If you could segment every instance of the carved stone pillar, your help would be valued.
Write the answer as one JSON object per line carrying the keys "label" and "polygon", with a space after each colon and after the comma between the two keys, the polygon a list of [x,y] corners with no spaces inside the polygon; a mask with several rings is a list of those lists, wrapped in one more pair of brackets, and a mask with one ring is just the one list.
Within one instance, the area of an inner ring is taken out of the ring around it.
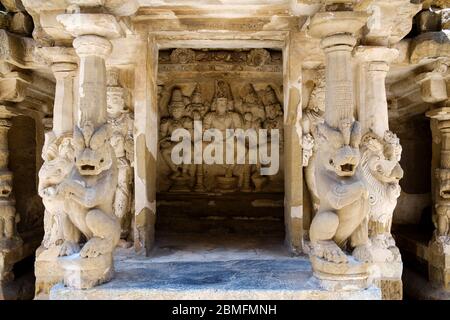
{"label": "carved stone pillar", "polygon": [[393,212],[396,206],[400,191],[399,180],[403,177],[403,172],[399,164],[402,149],[395,134],[389,131],[388,108],[386,97],[385,81],[390,62],[397,58],[398,50],[384,47],[372,46],[362,46],[357,48],[356,55],[361,61],[360,70],[361,75],[360,88],[361,99],[358,112],[363,134],[361,149],[361,174],[369,191],[369,237],[371,241],[369,250],[370,254],[370,260],[373,264],[372,271],[376,284],[382,289],[383,299],[402,299],[402,283],[401,278],[403,265],[399,251],[391,234],[391,228]]}
{"label": "carved stone pillar", "polygon": [[293,36],[285,52],[284,62],[287,70],[284,80],[284,85],[288,89],[288,97],[285,98],[287,105],[285,109],[284,134],[285,179],[285,200],[284,204],[285,236],[285,242],[293,253],[298,254],[303,251],[303,238],[304,234],[303,225],[303,186],[302,167],[300,163],[302,156],[301,144],[302,132],[300,125],[301,117],[301,100],[302,92],[301,87],[302,65],[301,59],[298,59],[298,54],[301,49],[299,41]]}
{"label": "carved stone pillar", "polygon": [[73,118],[74,111],[73,84],[77,67],[75,53],[72,48],[56,47],[45,47],[40,49],[43,56],[50,60],[52,70],[56,79],[55,98],[53,113],[53,121],[52,130],[47,130],[45,134],[45,142],[42,153],[44,162],[39,172],[39,193],[42,198],[45,207],[44,222],[45,235],[40,247],[36,250],[35,273],[36,279],[35,292],[36,298],[47,295],[53,285],[63,280],[63,272],[58,261],[63,238],[62,233],[62,223],[65,215],[64,210],[64,197],[56,191],[58,187],[68,175],[73,166],[73,154],[71,144],[72,135],[74,123]]}
{"label": "carved stone pillar", "polygon": [[138,51],[137,62],[135,66],[135,83],[141,83],[141,86],[136,86],[134,91],[135,111],[135,170],[134,174],[135,184],[135,205],[134,228],[134,246],[136,251],[144,251],[146,255],[149,255],[154,246],[156,214],[156,188],[158,141],[158,118],[157,87],[156,83],[158,59],[158,49],[152,36],[147,42],[143,40],[140,45]]}
{"label": "carved stone pillar", "polygon": [[[449,221],[450,217],[450,105],[448,97],[446,78],[448,78],[448,62],[438,62],[435,69],[431,72],[424,74],[418,76],[422,97],[426,102],[433,102],[436,108],[426,113],[426,115],[431,118],[431,122],[433,137],[433,142],[440,141],[440,151],[433,153],[433,157],[438,156],[441,160],[433,159],[432,166],[435,175],[433,181],[433,201],[435,205],[433,215],[433,222],[436,228],[434,232],[433,237],[429,244],[428,262],[430,282],[450,290],[450,225]],[[433,143],[434,148],[438,147],[437,143]]]}
{"label": "carved stone pillar", "polygon": [[0,116],[0,297],[8,295],[4,291],[4,284],[14,280],[14,275],[12,272],[13,265],[18,261],[22,259],[22,241],[17,233],[16,224],[19,220],[19,216],[16,212],[15,205],[15,200],[12,191],[12,186],[13,174],[8,168],[9,151],[8,144],[8,132],[11,126],[11,121],[7,118]]}
{"label": "carved stone pillar", "polygon": [[[113,265],[113,252],[120,238],[120,224],[113,211],[113,201],[117,183],[117,166],[115,154],[110,144],[110,132],[107,125],[106,76],[105,58],[111,53],[112,45],[109,39],[120,37],[123,33],[115,17],[109,14],[89,13],[81,13],[80,8],[72,7],[73,13],[59,15],[57,19],[74,38],[73,45],[80,60],[79,65],[78,104],[77,102],[78,122],[74,130],[73,142],[75,155],[75,166],[60,188],[65,197],[66,218],[63,229],[64,239],[59,256],[70,256],[61,260],[64,271],[64,284],[72,288],[80,289],[89,288],[108,281],[112,278],[114,270]],[[88,240],[80,250],[80,232]],[[78,229],[80,216],[86,227]]]}
{"label": "carved stone pillar", "polygon": [[[354,117],[354,89],[351,53],[356,42],[355,33],[362,28],[368,17],[367,13],[350,11],[318,12],[313,18],[309,27],[309,34],[321,40],[321,46],[325,53],[326,65],[325,63],[326,84],[324,123],[317,126],[313,133],[317,147],[310,163],[313,179],[311,192],[314,198],[319,200],[315,205],[317,211],[311,223],[310,232],[311,248],[310,257],[315,276],[320,279],[323,286],[330,290],[340,290],[347,285],[357,289],[362,289],[368,286],[367,248],[368,244],[368,191],[363,181],[357,172],[360,159],[359,147],[361,137],[360,126]],[[354,249],[351,258],[345,253],[343,245],[347,242]]]}

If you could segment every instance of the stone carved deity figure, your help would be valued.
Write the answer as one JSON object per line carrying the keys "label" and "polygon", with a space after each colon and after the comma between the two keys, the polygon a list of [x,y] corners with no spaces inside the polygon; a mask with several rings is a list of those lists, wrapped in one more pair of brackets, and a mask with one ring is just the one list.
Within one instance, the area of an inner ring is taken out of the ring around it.
{"label": "stone carved deity figure", "polygon": [[168,107],[169,117],[161,119],[160,128],[160,148],[162,157],[173,173],[169,176],[172,180],[177,179],[182,179],[186,180],[190,179],[189,174],[188,165],[184,164],[178,165],[174,164],[171,159],[171,154],[173,147],[178,143],[171,141],[172,133],[177,129],[182,129],[193,130],[193,121],[190,117],[186,116],[186,105],[181,91],[178,87],[172,90],[172,96]]}
{"label": "stone carved deity figure", "polygon": [[121,87],[116,82],[107,87],[107,101],[108,123],[110,125],[112,133],[111,138],[111,144],[115,152],[117,160],[118,180],[118,184],[115,195],[114,202],[114,212],[121,222],[121,239],[126,240],[130,232],[131,226],[131,211],[133,178],[134,148],[134,140],[133,135],[134,121],[132,113],[126,108],[125,97],[125,89]]}
{"label": "stone carved deity figure", "polygon": [[265,110],[266,118],[263,124],[263,129],[279,129],[280,141],[282,141],[283,133],[284,122],[283,117],[283,111],[274,90],[271,86],[267,86],[263,93],[264,97],[263,102],[264,100],[264,106]]}
{"label": "stone carved deity figure", "polygon": [[263,103],[262,102],[254,88],[250,83],[245,88],[246,93],[242,99],[242,103],[236,105],[236,109],[243,115],[246,113],[251,113],[254,120],[264,121],[266,118],[266,116]]}
{"label": "stone carved deity figure", "polygon": [[[317,149],[314,156],[307,169],[311,171],[313,177],[313,185],[309,185],[314,200],[320,202],[314,204],[318,210],[312,221],[310,229],[310,237],[312,249],[312,257],[335,264],[344,264],[348,262],[348,258],[343,250],[348,241],[351,248],[355,248],[353,255],[358,255],[366,246],[368,242],[367,226],[368,220],[367,214],[368,210],[368,191],[357,170],[360,160],[360,153],[359,149],[361,138],[359,122],[341,119],[338,128],[334,128],[325,123],[317,125],[314,135],[314,139],[317,145]],[[313,263],[319,260],[312,259]]]}
{"label": "stone carved deity figure", "polygon": [[39,184],[38,191],[43,200],[45,208],[44,219],[44,228],[45,234],[41,245],[46,249],[56,246],[61,245],[66,238],[72,241],[78,241],[78,234],[74,229],[69,227],[65,229],[66,235],[63,234],[63,225],[67,217],[64,208],[64,203],[65,199],[64,194],[60,192],[59,186],[67,177],[73,168],[74,162],[74,153],[71,134],[56,137],[54,133],[51,131],[46,134],[45,144],[43,148],[42,157],[44,162],[39,172]]}
{"label": "stone carved deity figure", "polygon": [[[284,121],[283,110],[281,105],[279,101],[273,88],[269,84],[265,89],[262,94],[266,117],[263,123],[263,128],[268,130],[269,134],[272,129],[278,130],[279,136],[280,164],[284,163],[283,156],[283,147]],[[269,180],[270,180],[269,184],[274,191],[282,191],[284,187],[284,179],[283,172],[280,170],[277,174],[268,176]],[[271,137],[268,142],[270,145],[272,142]]]}
{"label": "stone carved deity figure", "polygon": [[85,121],[80,127],[76,126],[74,130],[73,139],[75,154],[75,165],[69,175],[58,187],[59,191],[65,195],[65,211],[69,218],[67,224],[78,229],[87,241],[80,250],[80,238],[77,242],[65,238],[60,252],[60,256],[70,255],[78,253],[82,260],[89,259],[99,268],[101,263],[105,268],[102,272],[102,279],[94,279],[95,283],[91,283],[89,287],[108,280],[112,277],[112,253],[120,240],[120,223],[113,210],[113,202],[117,186],[117,166],[115,153],[110,143],[110,129],[108,125],[104,124],[96,128],[89,122]]}
{"label": "stone carved deity figure", "polygon": [[[262,188],[267,179],[260,174],[260,164],[258,160],[256,164],[250,164],[246,161],[243,168],[242,177],[242,182],[241,191],[248,192],[252,191],[251,182],[252,181],[255,187],[255,192],[261,191]],[[259,117],[255,117],[251,112],[244,113],[243,122],[243,130],[252,129],[258,132],[262,127],[261,119]],[[250,146],[249,144],[246,144],[246,150],[248,155]]]}
{"label": "stone carved deity figure", "polygon": [[[230,111],[230,106],[233,102],[226,94],[226,90],[222,90],[218,91],[210,109],[214,110],[205,115],[203,123],[203,130],[214,129],[220,130],[224,138],[223,145],[226,146],[226,129],[233,129],[242,128],[243,122],[241,115],[238,113]],[[216,181],[219,189],[223,191],[230,191],[235,190],[237,183],[237,178],[233,176],[234,164],[224,164],[225,172],[225,176],[216,176]],[[232,136],[231,139],[235,139]]]}
{"label": "stone carved deity figure", "polygon": [[[187,105],[186,112],[194,121],[202,121],[206,114],[209,110],[209,103],[203,101],[202,93],[199,84],[197,84],[194,89],[193,93],[191,94],[190,103]],[[194,190],[197,192],[204,192],[206,189],[204,183],[204,176],[203,163],[195,165],[195,177]],[[190,129],[192,125],[188,125],[190,126],[185,129]]]}

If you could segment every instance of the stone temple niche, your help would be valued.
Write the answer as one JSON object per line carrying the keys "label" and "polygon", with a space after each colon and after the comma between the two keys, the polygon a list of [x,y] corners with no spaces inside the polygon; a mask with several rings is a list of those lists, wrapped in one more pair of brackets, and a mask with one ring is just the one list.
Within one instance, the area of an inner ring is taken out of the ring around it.
{"label": "stone temple niche", "polygon": [[[284,235],[283,208],[284,186],[283,145],[283,99],[282,51],[266,49],[228,50],[213,49],[170,49],[159,51],[158,80],[159,140],[157,191],[158,218],[156,225],[156,235],[188,233],[199,234],[211,232],[273,236],[282,240]],[[190,133],[188,161],[175,164],[172,157],[174,148],[179,148],[180,142],[170,140],[178,129],[185,129]],[[243,141],[232,137],[234,154],[227,159],[226,145],[231,141],[226,135],[226,129],[243,130],[254,129],[256,139],[254,144],[248,138]],[[224,147],[211,151],[214,138],[207,139],[208,129],[217,129],[223,134],[220,143]],[[245,163],[239,162],[239,145],[245,154]],[[259,129],[267,129],[266,142],[257,135],[263,132]],[[270,159],[269,163],[260,158],[262,151]],[[252,154],[258,155],[255,161],[249,161]],[[272,167],[274,171],[269,174],[262,173]],[[272,133],[278,128],[278,140]],[[271,150],[279,150],[272,155]],[[222,157],[223,163],[216,159]]]}

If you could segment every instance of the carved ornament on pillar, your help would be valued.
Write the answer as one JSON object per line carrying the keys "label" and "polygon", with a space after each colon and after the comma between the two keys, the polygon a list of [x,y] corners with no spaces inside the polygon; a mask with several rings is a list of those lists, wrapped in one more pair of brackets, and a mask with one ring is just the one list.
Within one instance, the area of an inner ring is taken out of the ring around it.
{"label": "carved ornament on pillar", "polygon": [[21,247],[23,243],[16,230],[16,225],[19,221],[19,216],[16,211],[15,206],[15,200],[12,192],[13,178],[13,174],[8,168],[9,153],[8,144],[8,132],[11,126],[10,120],[5,118],[0,118],[0,282],[4,282],[13,280],[14,276],[12,272],[12,268],[20,254]]}
{"label": "carved ornament on pillar", "polygon": [[379,46],[359,46],[356,51],[356,55],[361,61],[362,80],[360,84],[360,90],[363,98],[359,106],[359,119],[362,125],[363,136],[361,146],[361,176],[369,192],[369,217],[368,230],[370,245],[368,250],[374,282],[381,288],[384,299],[402,299],[401,282],[401,278],[403,266],[400,253],[391,234],[391,228],[393,213],[401,190],[399,182],[403,175],[403,171],[399,163],[402,150],[399,139],[393,132],[389,131],[388,108],[386,96],[385,81],[390,64],[398,55],[398,50]]}
{"label": "carved ornament on pillar", "polygon": [[[113,204],[117,183],[117,162],[115,153],[110,143],[111,130],[107,122],[107,85],[105,59],[112,51],[112,44],[108,39],[117,38],[122,35],[121,27],[113,15],[101,14],[80,13],[79,8],[74,7],[66,14],[59,15],[57,19],[74,38],[73,45],[80,60],[78,113],[79,118],[73,134],[73,142],[75,154],[75,165],[67,178],[58,186],[65,197],[65,208],[68,218],[64,228],[77,229],[88,241],[83,245],[80,239],[64,239],[60,256],[72,256],[60,259],[64,270],[64,282],[67,286],[79,289],[92,287],[110,280],[113,275],[113,252],[120,238],[120,223],[113,210]],[[83,5],[86,1],[77,4]]]}
{"label": "carved ornament on pillar", "polygon": [[450,107],[442,107],[428,112],[427,116],[438,121],[437,126],[441,136],[440,167],[435,170],[436,178],[437,182],[435,196],[435,211],[433,215],[433,222],[436,228],[434,232],[433,237],[429,245],[429,256],[428,260],[430,281],[447,289],[450,288]]}
{"label": "carved ornament on pillar", "polygon": [[[368,15],[362,12],[344,11],[336,12],[320,12],[314,16],[309,27],[309,34],[322,39],[321,45],[326,57],[326,85],[324,123],[319,123],[313,132],[316,148],[308,168],[311,174],[313,187],[310,191],[318,203],[313,204],[318,209],[312,221],[310,229],[311,250],[310,255],[314,274],[328,290],[341,290],[345,284],[364,289],[368,284],[368,267],[366,254],[368,242],[368,191],[359,173],[361,131],[359,124],[354,118],[353,76],[351,66],[351,52],[356,42],[354,34],[363,27]],[[354,248],[352,256],[348,256],[345,252],[346,247]]]}
{"label": "carved ornament on pillar", "polygon": [[60,186],[68,176],[74,165],[74,151],[72,142],[73,122],[73,83],[77,66],[75,53],[72,48],[58,47],[41,47],[38,52],[50,63],[56,80],[55,100],[53,109],[52,130],[46,132],[42,155],[44,162],[39,172],[39,184],[38,191],[43,200],[45,208],[44,219],[44,236],[41,246],[37,249],[35,267],[36,284],[35,291],[37,296],[42,293],[47,294],[52,285],[62,280],[63,276],[58,261],[64,240],[69,238],[74,240],[79,238],[79,233],[74,227],[70,230],[64,227],[68,220],[64,206],[65,194],[61,191]]}
{"label": "carved ornament on pillar", "polygon": [[107,100],[108,122],[111,127],[112,134],[111,139],[111,144],[115,152],[117,158],[118,176],[118,184],[115,195],[114,204],[114,212],[121,222],[121,239],[125,240],[121,245],[130,246],[132,242],[126,242],[131,230],[131,207],[133,195],[133,176],[134,148],[134,139],[133,135],[134,121],[133,115],[126,106],[126,97],[127,91],[119,85],[118,78],[119,70],[115,69],[108,70],[107,80],[108,84],[107,91]]}

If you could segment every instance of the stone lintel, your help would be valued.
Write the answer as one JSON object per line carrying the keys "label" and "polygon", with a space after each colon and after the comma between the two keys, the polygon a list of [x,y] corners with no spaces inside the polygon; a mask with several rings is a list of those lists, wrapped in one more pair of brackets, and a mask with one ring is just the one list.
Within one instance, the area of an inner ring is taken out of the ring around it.
{"label": "stone lintel", "polygon": [[6,62],[23,69],[35,69],[45,67],[45,62],[39,55],[35,54],[36,44],[34,40],[30,38],[23,37],[10,33],[6,30],[0,29],[0,46],[3,50],[0,50],[0,61]]}
{"label": "stone lintel", "polygon": [[68,47],[42,47],[37,49],[37,53],[40,55],[51,64],[64,63],[70,63],[74,64],[78,63],[78,58],[75,52],[74,48]]}
{"label": "stone lintel", "polygon": [[[129,16],[134,14],[138,9],[140,5],[138,0],[123,0],[117,1],[95,0],[55,0],[51,1],[45,0],[21,0],[24,6],[28,11],[32,11],[40,13],[47,11],[65,10],[69,5],[73,4],[77,5],[81,7],[96,7],[100,6],[104,7],[106,11],[118,16]],[[8,2],[18,1],[20,0],[5,0]]]}

